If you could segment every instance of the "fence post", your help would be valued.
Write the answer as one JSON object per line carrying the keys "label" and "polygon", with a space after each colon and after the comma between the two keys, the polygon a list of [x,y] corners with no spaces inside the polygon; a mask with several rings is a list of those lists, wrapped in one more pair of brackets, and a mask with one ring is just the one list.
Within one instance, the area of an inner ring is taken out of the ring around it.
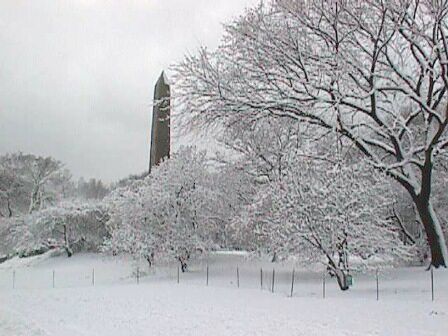
{"label": "fence post", "polygon": [[239,288],[240,287],[239,276],[239,269],[238,265],[236,270],[237,274],[237,287]]}
{"label": "fence post", "polygon": [[325,272],[324,270],[323,277],[323,297],[325,300],[326,296],[326,281]]}
{"label": "fence post", "polygon": [[260,269],[260,281],[261,291],[263,288],[263,271],[261,267]]}
{"label": "fence post", "polygon": [[52,283],[53,288],[55,288],[55,270],[53,270]]}
{"label": "fence post", "polygon": [[293,269],[292,274],[291,290],[291,297],[293,297],[294,286],[295,270],[296,269]]}
{"label": "fence post", "polygon": [[272,293],[274,293],[275,281],[275,270],[273,267],[272,278]]}
{"label": "fence post", "polygon": [[13,284],[13,289],[15,289],[15,283],[16,273],[14,269],[13,274],[13,278],[12,276]]}
{"label": "fence post", "polygon": [[138,285],[139,283],[139,275],[140,277],[139,271],[139,267],[137,267],[136,276],[136,280]]}
{"label": "fence post", "polygon": [[177,270],[177,282],[179,285],[180,281],[180,268],[178,265]]}
{"label": "fence post", "polygon": [[208,286],[209,282],[209,267],[207,263],[206,272],[206,286]]}
{"label": "fence post", "polygon": [[376,299],[378,302],[379,298],[379,272],[377,268],[376,273]]}
{"label": "fence post", "polygon": [[95,270],[93,267],[92,272],[92,286],[95,286]]}
{"label": "fence post", "polygon": [[430,268],[431,274],[431,293],[432,301],[434,301],[434,278],[433,267],[431,264],[431,270]]}

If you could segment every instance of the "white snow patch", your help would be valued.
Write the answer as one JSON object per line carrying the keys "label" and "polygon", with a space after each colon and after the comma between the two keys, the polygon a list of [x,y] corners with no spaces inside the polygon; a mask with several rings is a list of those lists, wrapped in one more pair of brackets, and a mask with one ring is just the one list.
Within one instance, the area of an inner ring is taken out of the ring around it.
{"label": "white snow patch", "polygon": [[[11,286],[11,268],[0,270],[0,335],[64,336],[181,335],[333,335],[441,335],[445,335],[448,328],[448,271],[435,270],[435,302],[431,302],[430,273],[421,268],[389,270],[380,274],[380,300],[376,301],[376,282],[373,274],[355,275],[355,286],[348,292],[341,292],[333,279],[326,279],[326,298],[322,299],[322,274],[296,269],[294,298],[289,298],[292,265],[284,264],[280,265],[245,258],[246,255],[219,253],[189,266],[189,272],[180,275],[180,284],[177,284],[177,265],[159,266],[149,272],[146,263],[139,264],[142,276],[137,286],[135,275],[136,264],[127,257],[116,258],[93,255],[76,255],[72,258],[60,257],[45,260],[28,267],[16,269],[16,289]],[[273,266],[276,272],[275,293],[270,292]],[[236,268],[238,264],[241,288],[236,287]],[[209,285],[207,288],[205,268],[209,265]],[[263,267],[263,290],[260,290],[260,271]],[[52,288],[52,270],[56,273],[56,286]],[[95,284],[92,283],[92,270],[95,269]]]}
{"label": "white snow patch", "polygon": [[246,251],[227,250],[226,250],[221,250],[217,251],[211,253],[214,255],[226,255],[243,256],[250,256],[251,254],[250,252]]}
{"label": "white snow patch", "polygon": [[10,269],[27,267],[34,266],[38,265],[38,264],[47,260],[52,257],[59,256],[63,254],[62,250],[58,250],[50,250],[43,254],[29,257],[25,258],[20,258],[16,256],[0,264],[0,269]]}

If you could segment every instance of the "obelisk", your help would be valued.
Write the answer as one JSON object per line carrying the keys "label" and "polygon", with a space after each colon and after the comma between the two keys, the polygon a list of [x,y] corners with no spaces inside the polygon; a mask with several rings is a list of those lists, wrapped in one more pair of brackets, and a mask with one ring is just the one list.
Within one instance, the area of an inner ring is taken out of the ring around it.
{"label": "obelisk", "polygon": [[149,173],[152,167],[159,164],[164,158],[170,158],[170,88],[167,77],[164,72],[162,72],[155,86],[154,95],[154,101],[151,134],[151,143],[150,154]]}

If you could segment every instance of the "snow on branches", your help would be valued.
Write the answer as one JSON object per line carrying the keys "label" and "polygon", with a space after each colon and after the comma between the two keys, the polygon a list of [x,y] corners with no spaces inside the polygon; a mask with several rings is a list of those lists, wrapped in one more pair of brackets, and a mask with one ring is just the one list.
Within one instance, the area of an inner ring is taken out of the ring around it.
{"label": "snow on branches", "polygon": [[279,257],[297,256],[302,262],[323,262],[331,274],[336,275],[341,289],[348,289],[346,282],[346,275],[357,266],[349,263],[351,259],[368,261],[371,257],[387,258],[389,263],[395,256],[396,260],[410,257],[409,248],[399,242],[397,226],[389,220],[387,215],[392,203],[387,194],[387,187],[379,176],[361,164],[354,166],[331,166],[323,164],[318,166],[306,161],[296,162],[297,169],[284,175],[282,180],[268,184],[261,192],[249,213],[248,220],[245,224],[251,227],[259,244],[258,248]]}
{"label": "snow on branches", "polygon": [[0,156],[0,217],[11,217],[21,213],[32,213],[58,201],[62,197],[63,189],[70,178],[68,171],[64,170],[62,163],[51,157],[39,157],[31,154],[13,153]]}
{"label": "snow on branches", "polygon": [[433,168],[438,158],[448,150],[448,3],[444,1],[328,1],[276,0],[253,8],[227,26],[223,42],[215,53],[202,49],[197,56],[188,56],[177,68],[177,80],[175,90],[178,101],[189,113],[188,118],[192,125],[218,125],[230,127],[239,122],[249,125],[265,118],[280,117],[319,128],[324,131],[336,131],[365,157],[372,166],[396,180],[411,196],[425,230],[432,256],[432,263],[435,267],[448,265],[448,252],[441,225],[433,206]]}
{"label": "snow on branches", "polygon": [[130,253],[139,258],[145,258],[151,265],[153,258],[162,259],[177,259],[185,270],[187,261],[192,255],[205,252],[211,248],[216,229],[217,219],[212,212],[219,200],[214,190],[210,172],[207,167],[205,153],[198,153],[190,148],[184,148],[152,170],[150,175],[141,181],[137,181],[129,186],[115,190],[109,198],[112,205],[110,226],[111,230],[111,238],[106,243],[106,249],[115,253],[125,252]]}
{"label": "snow on branches", "polygon": [[33,213],[25,217],[24,221],[29,231],[29,236],[27,243],[35,242],[35,244],[49,244],[55,247],[60,247],[64,249],[69,257],[75,252],[80,251],[98,251],[104,240],[107,234],[105,225],[108,219],[107,208],[101,203],[73,201],[66,201],[57,205]]}

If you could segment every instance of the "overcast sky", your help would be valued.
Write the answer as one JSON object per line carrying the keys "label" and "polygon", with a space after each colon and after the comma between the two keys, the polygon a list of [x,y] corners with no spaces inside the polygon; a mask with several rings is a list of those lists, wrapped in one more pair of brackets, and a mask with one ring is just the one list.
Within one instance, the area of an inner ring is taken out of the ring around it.
{"label": "overcast sky", "polygon": [[163,69],[182,59],[187,52],[193,52],[201,45],[216,48],[222,34],[222,23],[242,13],[245,7],[255,4],[256,0],[32,0],[0,0],[0,154],[17,151],[55,157],[65,163],[75,176],[94,177],[109,181],[146,170],[148,165],[151,106],[154,84]]}

